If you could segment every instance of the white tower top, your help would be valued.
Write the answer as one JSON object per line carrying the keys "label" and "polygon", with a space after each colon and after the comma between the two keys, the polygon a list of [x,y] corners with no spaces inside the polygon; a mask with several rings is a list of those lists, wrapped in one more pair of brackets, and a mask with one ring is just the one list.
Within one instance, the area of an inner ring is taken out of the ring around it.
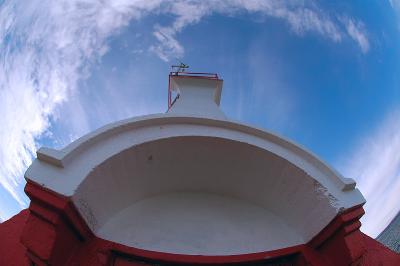
{"label": "white tower top", "polygon": [[226,117],[219,107],[221,95],[223,80],[219,79],[216,74],[202,73],[195,73],[175,72],[169,75],[169,97],[173,91],[177,96],[173,102],[169,102],[169,108],[167,112],[168,113],[176,115],[188,116],[205,117],[225,120]]}

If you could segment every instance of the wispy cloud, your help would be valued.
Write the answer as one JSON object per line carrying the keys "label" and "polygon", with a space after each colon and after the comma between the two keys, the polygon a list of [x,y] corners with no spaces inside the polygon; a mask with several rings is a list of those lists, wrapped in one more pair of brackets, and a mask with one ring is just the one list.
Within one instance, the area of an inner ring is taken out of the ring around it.
{"label": "wispy cloud", "polygon": [[[164,61],[183,56],[184,48],[177,39],[177,35],[186,27],[197,23],[206,16],[215,13],[226,15],[234,15],[241,12],[258,13],[286,21],[293,32],[300,35],[310,32],[315,32],[335,42],[340,42],[346,33],[339,21],[328,15],[315,5],[304,6],[303,2],[229,0],[225,1],[172,1],[150,0],[135,1],[117,0],[108,1],[80,0],[66,0],[52,1],[48,0],[16,1],[5,0],[0,7],[0,179],[0,183],[22,207],[28,203],[22,191],[23,181],[23,172],[30,163],[37,146],[37,139],[48,131],[51,119],[56,119],[56,112],[60,105],[68,101],[76,90],[79,81],[88,77],[88,67],[98,61],[108,50],[107,41],[111,36],[119,33],[121,28],[129,24],[132,20],[139,19],[149,14],[172,14],[173,22],[169,25],[156,25],[153,32],[156,43],[149,48]],[[355,36],[365,30],[357,28],[362,24],[353,19],[353,32]],[[1,211],[7,203],[0,201],[0,217],[7,218]]]}
{"label": "wispy cloud", "polygon": [[[22,191],[23,179],[23,173],[31,161],[32,156],[37,148],[35,140],[49,128],[49,120],[58,106],[69,98],[70,93],[77,89],[77,82],[87,76],[86,67],[103,55],[107,50],[106,39],[120,28],[128,24],[131,19],[137,18],[160,5],[160,1],[140,1],[133,3],[126,1],[69,1],[4,1],[0,8],[0,112],[1,116],[0,139],[0,184],[8,191],[21,207],[26,206],[27,202]],[[6,209],[7,202],[0,202],[0,210]],[[4,213],[0,213],[5,219]]]}
{"label": "wispy cloud", "polygon": [[162,60],[167,61],[175,57],[182,57],[184,50],[177,40],[175,36],[186,27],[201,21],[204,17],[212,14],[233,15],[245,12],[252,14],[258,14],[283,20],[288,24],[293,32],[299,35],[303,35],[309,32],[318,34],[335,42],[341,42],[345,36],[349,37],[359,45],[363,54],[369,51],[369,43],[363,23],[353,18],[339,19],[344,15],[340,14],[329,15],[320,8],[313,2],[307,5],[305,1],[285,1],[273,0],[269,1],[259,0],[250,1],[246,0],[229,0],[223,1],[204,0],[200,1],[176,1],[171,4],[163,7],[165,11],[172,14],[175,18],[174,22],[169,26],[162,26],[157,25],[153,33],[159,43],[150,46],[150,50],[156,53]]}
{"label": "wispy cloud", "polygon": [[358,44],[363,53],[367,53],[370,47],[369,41],[366,35],[365,27],[362,22],[356,21],[353,19],[349,18],[345,18],[342,20],[350,37]]}
{"label": "wispy cloud", "polygon": [[366,137],[359,145],[351,156],[347,158],[347,162],[343,172],[348,176],[356,179],[359,188],[367,200],[365,207],[366,213],[362,220],[363,223],[362,230],[371,236],[376,237],[388,224],[400,210],[399,200],[400,188],[400,109],[389,114],[386,118],[371,135]]}
{"label": "wispy cloud", "polygon": [[184,50],[183,46],[179,43],[175,37],[176,33],[177,33],[175,29],[169,27],[165,27],[157,26],[153,34],[158,41],[158,45],[153,45],[150,47],[150,51],[154,52],[158,57],[164,61],[168,62],[172,58],[177,57],[175,58],[180,58],[184,55]]}

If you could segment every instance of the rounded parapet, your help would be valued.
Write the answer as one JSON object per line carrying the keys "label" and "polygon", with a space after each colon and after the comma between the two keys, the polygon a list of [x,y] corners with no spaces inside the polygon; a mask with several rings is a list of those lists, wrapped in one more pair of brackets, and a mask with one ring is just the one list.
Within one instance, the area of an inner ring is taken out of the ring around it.
{"label": "rounded parapet", "polygon": [[200,117],[160,114],[129,119],[106,126],[74,142],[62,150],[40,149],[37,158],[26,173],[26,178],[46,188],[71,198],[92,231],[100,237],[126,245],[150,250],[180,254],[227,255],[251,253],[284,248],[305,243],[313,239],[339,212],[364,203],[364,198],[356,188],[353,180],[342,177],[310,152],[274,134],[236,122]]}

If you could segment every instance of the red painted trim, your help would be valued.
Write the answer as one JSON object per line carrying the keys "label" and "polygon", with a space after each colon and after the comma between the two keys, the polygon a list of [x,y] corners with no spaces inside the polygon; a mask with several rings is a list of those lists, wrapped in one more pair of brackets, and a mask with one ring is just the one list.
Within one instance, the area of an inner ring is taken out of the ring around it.
{"label": "red painted trim", "polygon": [[200,76],[192,75],[176,75],[172,74],[171,76],[170,74],[170,77],[179,78],[186,78],[201,79],[214,80],[218,80],[222,81],[222,79],[220,79],[217,77],[202,76],[198,75]]}
{"label": "red painted trim", "polygon": [[134,257],[144,259],[155,262],[177,263],[182,264],[217,264],[240,263],[258,262],[271,259],[274,259],[286,256],[293,255],[300,253],[304,247],[304,245],[299,245],[281,249],[263,252],[246,254],[234,255],[213,256],[199,255],[193,255],[175,254],[139,249],[101,239],[103,241],[103,245],[109,246],[115,254],[129,257]]}
{"label": "red painted trim", "polygon": [[168,80],[168,111],[171,107],[171,101],[172,103],[171,98],[171,75],[170,73]]}
{"label": "red painted trim", "polygon": [[42,203],[54,210],[63,210],[68,202],[69,198],[55,192],[42,186],[41,186],[30,180],[27,180],[27,183],[24,190],[25,192],[32,201],[37,201]]}
{"label": "red painted trim", "polygon": [[62,216],[73,230],[77,232],[78,238],[83,239],[90,238],[94,235],[83,218],[77,210],[72,201],[69,197],[66,197],[43,187],[30,180],[28,180],[25,188],[25,192],[29,197],[31,199],[31,203],[29,209],[37,215],[53,224],[57,223],[57,214]]}
{"label": "red painted trim", "polygon": [[361,204],[356,206],[355,206],[346,210],[338,215],[339,216],[341,216],[341,218],[343,221],[344,222],[348,222],[357,219],[357,220],[361,218],[365,213],[364,209],[361,207],[365,204]]}
{"label": "red painted trim", "polygon": [[346,224],[350,224],[350,225],[354,222],[359,222],[359,218],[365,213],[361,205],[357,205],[337,215],[325,228],[308,243],[311,247],[316,248],[318,247],[339,230]]}
{"label": "red painted trim", "polygon": [[357,220],[353,223],[349,225],[348,225],[343,228],[346,235],[347,235],[359,229],[360,229],[361,225],[361,222]]}
{"label": "red painted trim", "polygon": [[170,76],[181,77],[181,76],[186,77],[195,77],[211,79],[218,79],[218,74],[216,73],[198,72],[170,72]]}

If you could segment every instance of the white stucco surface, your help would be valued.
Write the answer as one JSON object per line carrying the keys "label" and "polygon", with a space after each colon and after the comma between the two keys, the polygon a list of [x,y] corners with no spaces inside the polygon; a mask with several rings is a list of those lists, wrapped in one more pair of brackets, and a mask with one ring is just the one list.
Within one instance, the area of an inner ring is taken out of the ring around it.
{"label": "white stucco surface", "polygon": [[204,117],[220,119],[226,119],[225,115],[219,108],[222,84],[222,80],[194,78],[186,78],[178,76],[171,76],[171,90],[176,92],[179,96],[173,105],[168,111],[168,113],[178,115],[190,115],[200,117]]}
{"label": "white stucco surface", "polygon": [[[366,202],[352,179],[345,178],[308,151],[275,134],[226,119],[218,107],[221,81],[217,80],[209,81],[192,79],[179,81],[175,84],[182,95],[167,113],[133,118],[108,125],[81,138],[59,151],[45,148],[38,151],[38,157],[27,170],[25,177],[35,183],[71,198],[88,225],[95,234],[116,242],[152,250],[186,254],[221,255],[258,252],[307,242],[320,232],[337,214],[344,210]],[[212,232],[224,229],[225,222],[226,236],[213,236]],[[213,249],[204,244],[208,241],[216,244]],[[235,227],[246,226],[234,234]],[[216,221],[206,223],[204,216]],[[238,238],[240,243],[233,244]],[[204,239],[195,238],[202,235]]]}
{"label": "white stucco surface", "polygon": [[119,242],[126,245],[148,250],[165,252],[177,254],[200,255],[221,255],[244,254],[278,249],[289,245],[293,246],[303,243],[301,237],[281,219],[270,212],[258,206],[237,199],[210,194],[187,193],[174,193],[157,196],[139,201],[124,209],[107,222],[98,232],[99,236],[110,240],[119,239]]}

